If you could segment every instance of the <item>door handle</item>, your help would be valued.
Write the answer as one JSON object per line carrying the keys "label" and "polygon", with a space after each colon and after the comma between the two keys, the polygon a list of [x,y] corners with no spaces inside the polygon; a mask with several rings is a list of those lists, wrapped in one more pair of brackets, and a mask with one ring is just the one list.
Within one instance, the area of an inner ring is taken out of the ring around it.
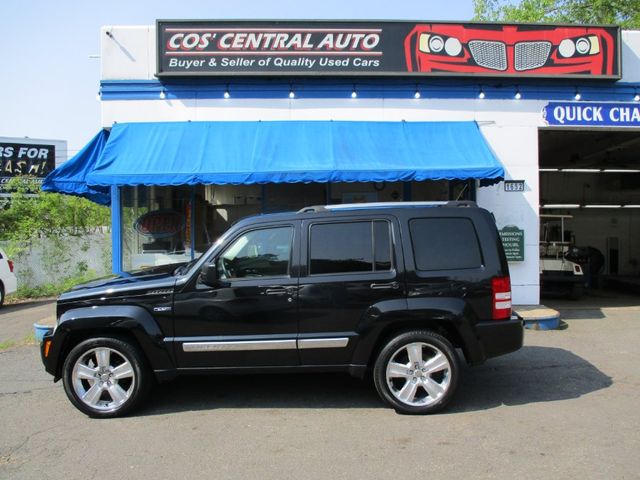
{"label": "door handle", "polygon": [[370,286],[371,289],[375,289],[379,290],[386,289],[392,289],[394,290],[399,288],[400,286],[398,282],[394,281],[395,282],[383,283],[372,283]]}
{"label": "door handle", "polygon": [[285,295],[289,293],[286,288],[282,287],[269,287],[271,288],[266,288],[265,293],[267,295]]}

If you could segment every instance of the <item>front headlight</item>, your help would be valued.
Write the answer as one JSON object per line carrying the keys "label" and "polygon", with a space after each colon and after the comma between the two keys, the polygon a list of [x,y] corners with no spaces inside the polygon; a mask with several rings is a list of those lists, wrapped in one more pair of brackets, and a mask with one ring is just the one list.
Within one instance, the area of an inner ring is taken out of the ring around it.
{"label": "front headlight", "polygon": [[432,52],[437,53],[441,52],[443,50],[444,46],[444,41],[441,36],[433,35],[429,40],[429,47]]}
{"label": "front headlight", "polygon": [[461,42],[456,38],[424,33],[419,36],[418,44],[418,48],[420,52],[455,56],[459,56],[462,52],[463,48]]}
{"label": "front headlight", "polygon": [[590,43],[588,39],[586,38],[579,38],[576,42],[576,49],[578,53],[583,55],[588,53],[590,49]]}
{"label": "front headlight", "polygon": [[599,39],[596,35],[562,40],[559,45],[558,50],[559,55],[565,58],[570,58],[576,55],[582,56],[589,55],[595,55],[601,52],[600,51]]}
{"label": "front headlight", "polygon": [[565,39],[561,41],[561,42],[558,48],[558,52],[562,57],[569,58],[573,56],[575,52],[576,48],[575,47],[575,43],[570,39]]}
{"label": "front headlight", "polygon": [[451,37],[446,40],[445,45],[445,50],[448,55],[453,56],[458,56],[462,51],[462,45],[460,41],[456,38]]}

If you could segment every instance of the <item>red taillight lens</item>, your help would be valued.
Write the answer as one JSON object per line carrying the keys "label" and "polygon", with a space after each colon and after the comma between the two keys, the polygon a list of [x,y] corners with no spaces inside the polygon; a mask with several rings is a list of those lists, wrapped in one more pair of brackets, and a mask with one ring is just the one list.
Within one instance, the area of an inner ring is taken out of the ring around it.
{"label": "red taillight lens", "polygon": [[494,277],[492,280],[492,320],[505,320],[510,319],[512,306],[511,297],[511,292],[510,277]]}
{"label": "red taillight lens", "polygon": [[10,271],[10,272],[14,272],[14,265],[12,261],[10,260],[8,260],[8,264]]}

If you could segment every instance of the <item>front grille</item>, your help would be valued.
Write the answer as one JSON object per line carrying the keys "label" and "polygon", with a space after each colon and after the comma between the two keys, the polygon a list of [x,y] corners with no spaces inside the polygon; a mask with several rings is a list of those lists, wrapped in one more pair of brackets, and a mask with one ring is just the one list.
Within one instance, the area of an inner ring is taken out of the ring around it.
{"label": "front grille", "polygon": [[474,60],[479,66],[495,70],[503,71],[507,69],[507,64],[506,47],[504,43],[495,41],[486,41],[474,40],[467,43]]}
{"label": "front grille", "polygon": [[547,62],[551,48],[551,42],[538,41],[540,42],[520,42],[515,45],[515,70],[520,71],[529,70],[541,67]]}

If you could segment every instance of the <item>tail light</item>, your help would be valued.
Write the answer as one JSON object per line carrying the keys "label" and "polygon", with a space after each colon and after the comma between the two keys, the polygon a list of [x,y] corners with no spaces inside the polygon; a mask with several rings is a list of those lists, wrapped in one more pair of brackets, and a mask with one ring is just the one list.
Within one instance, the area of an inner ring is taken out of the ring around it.
{"label": "tail light", "polygon": [[496,277],[492,278],[492,320],[505,320],[510,319],[512,311],[511,292],[510,278],[507,276],[503,277]]}
{"label": "tail light", "polygon": [[8,265],[11,273],[12,272],[13,274],[14,270],[14,265],[12,261],[10,260],[8,260]]}

